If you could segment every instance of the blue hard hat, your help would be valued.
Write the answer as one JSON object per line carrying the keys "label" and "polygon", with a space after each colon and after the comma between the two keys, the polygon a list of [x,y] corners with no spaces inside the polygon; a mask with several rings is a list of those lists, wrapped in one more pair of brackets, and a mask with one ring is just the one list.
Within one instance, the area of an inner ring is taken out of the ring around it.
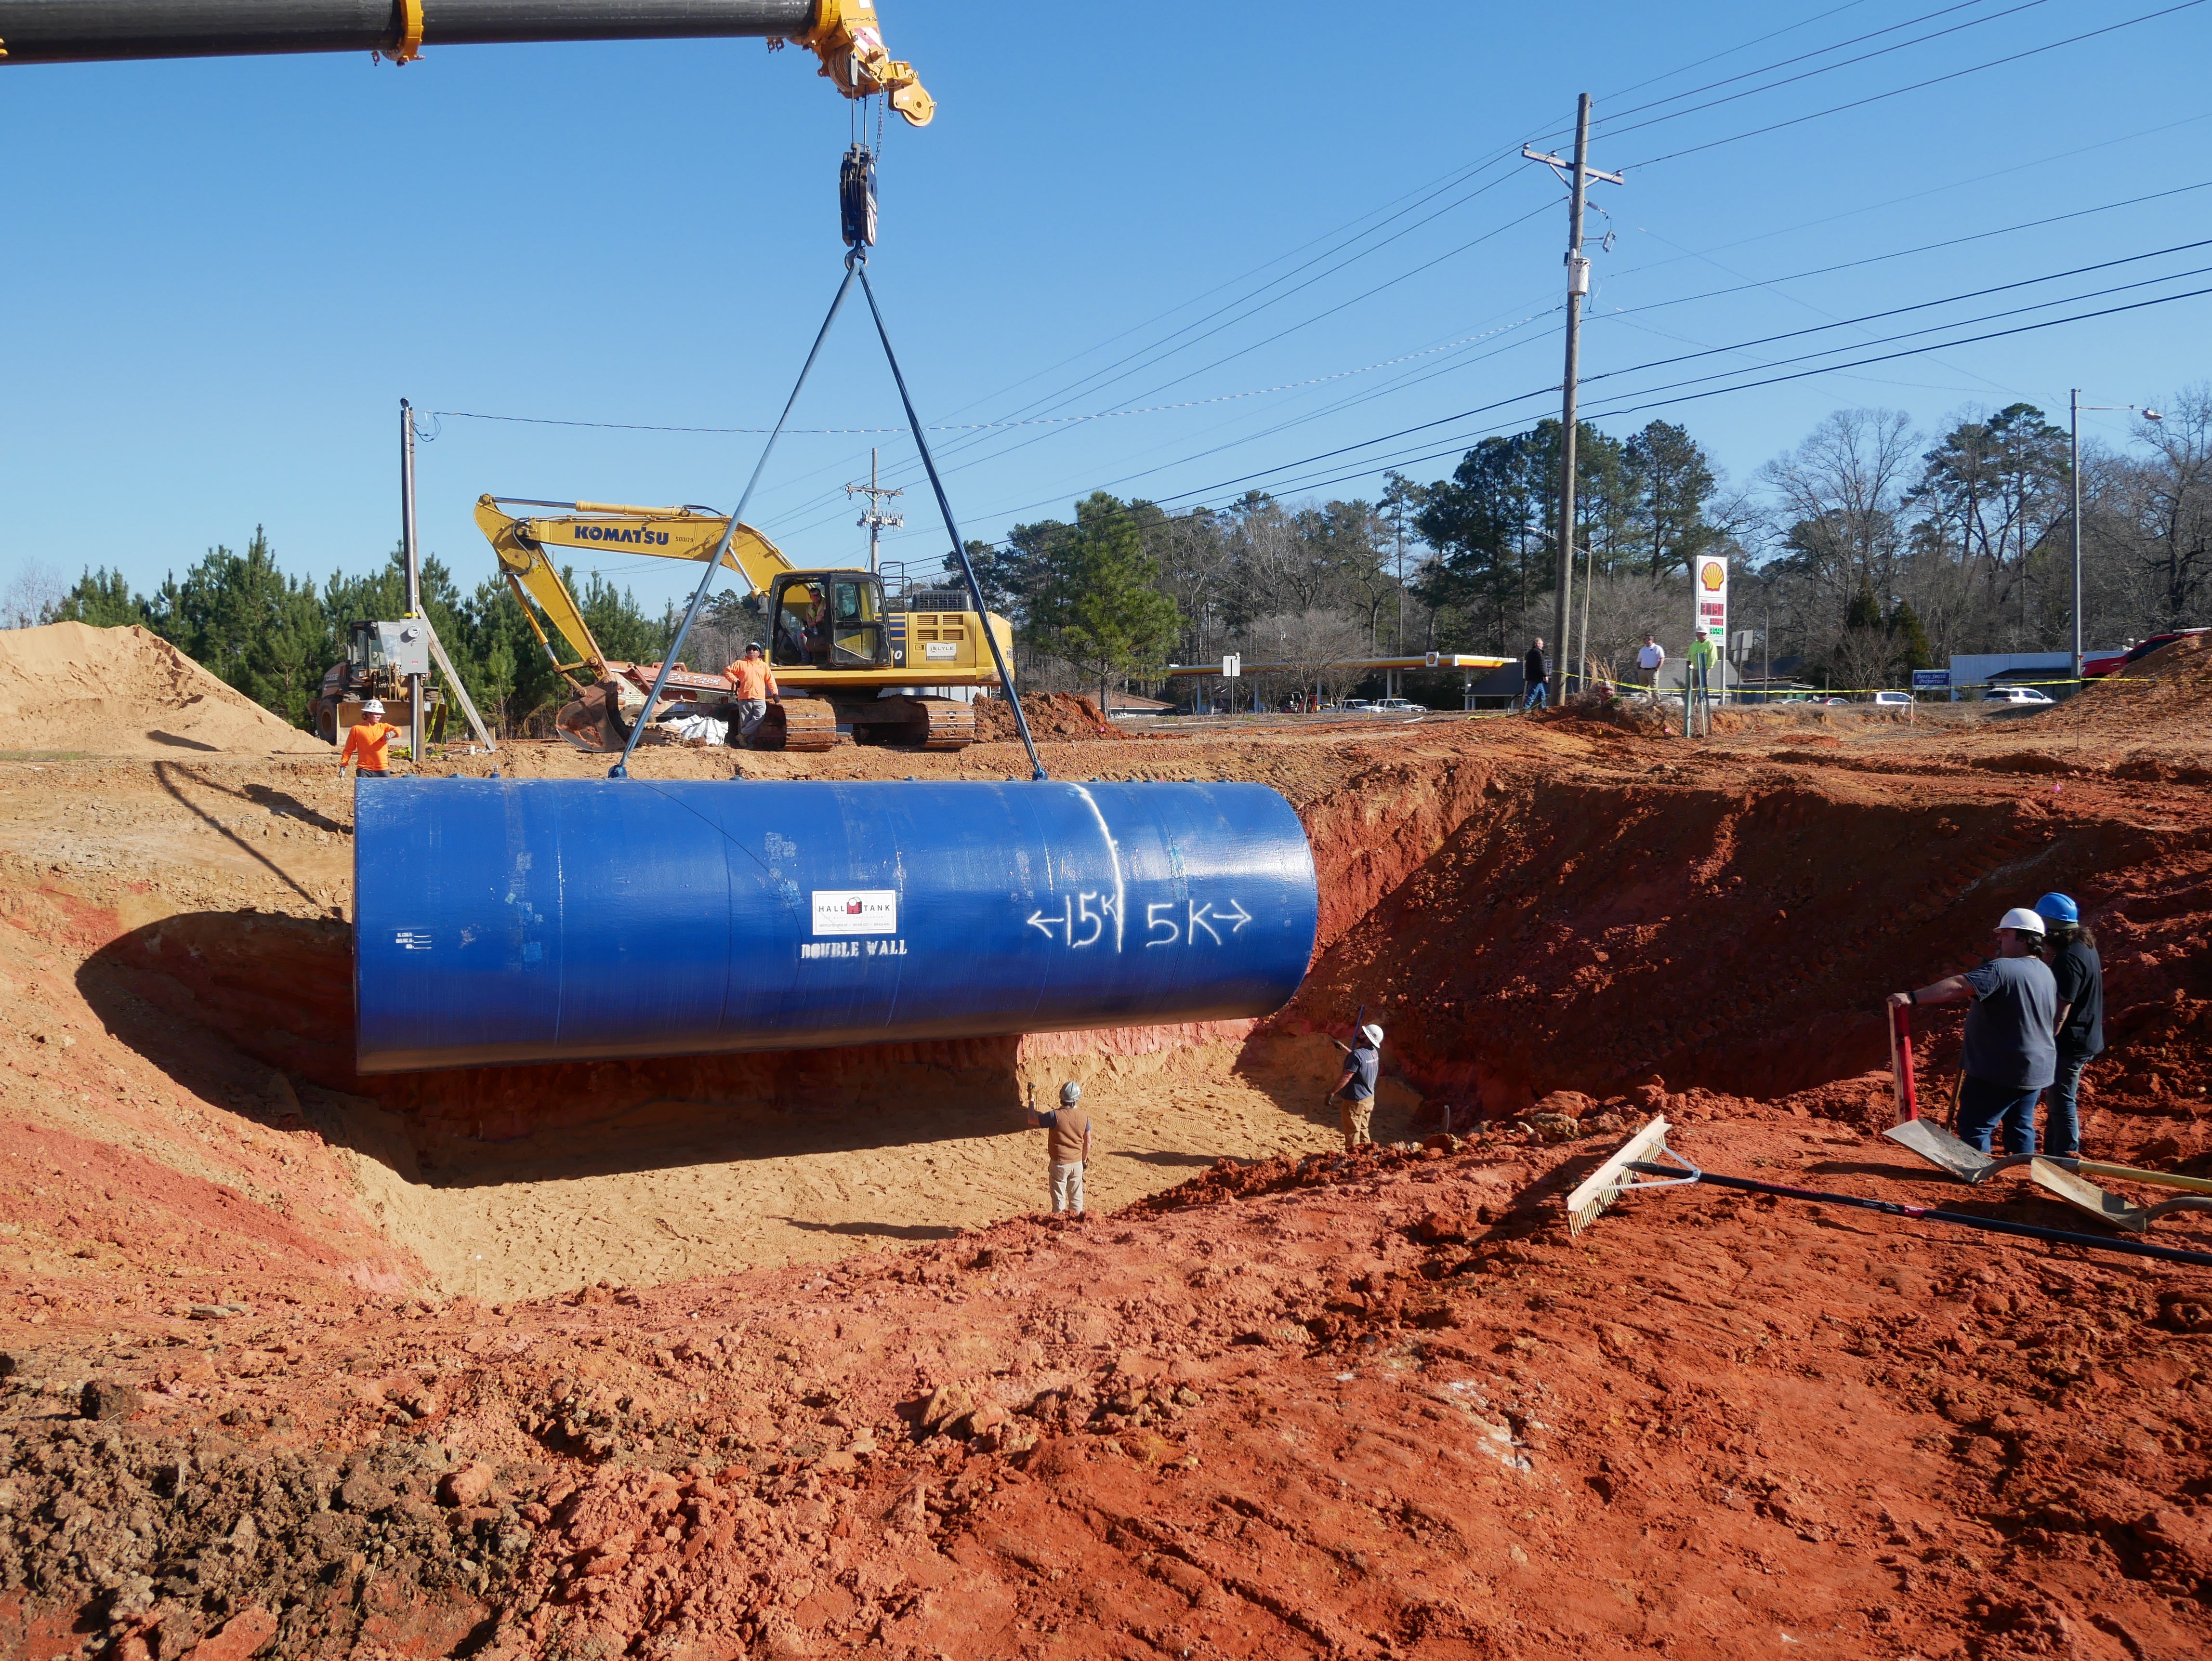
{"label": "blue hard hat", "polygon": [[2035,903],[2034,910],[2048,921],[2057,923],[2073,924],[2079,922],[2079,909],[2072,898],[2062,893],[2054,892],[2045,894]]}

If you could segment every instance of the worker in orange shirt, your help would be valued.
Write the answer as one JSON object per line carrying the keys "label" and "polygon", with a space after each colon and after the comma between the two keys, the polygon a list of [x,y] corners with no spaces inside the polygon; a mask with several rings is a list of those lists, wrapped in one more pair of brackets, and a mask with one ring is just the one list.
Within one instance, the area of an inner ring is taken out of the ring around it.
{"label": "worker in orange shirt", "polygon": [[388,776],[387,757],[388,745],[399,729],[384,721],[385,708],[380,700],[371,699],[362,706],[362,721],[349,728],[341,756],[341,770],[350,759],[356,762],[356,779]]}
{"label": "worker in orange shirt", "polygon": [[750,743],[766,715],[769,699],[780,699],[780,690],[770,666],[765,660],[760,642],[749,642],[743,659],[728,666],[724,673],[735,687],[739,743]]}

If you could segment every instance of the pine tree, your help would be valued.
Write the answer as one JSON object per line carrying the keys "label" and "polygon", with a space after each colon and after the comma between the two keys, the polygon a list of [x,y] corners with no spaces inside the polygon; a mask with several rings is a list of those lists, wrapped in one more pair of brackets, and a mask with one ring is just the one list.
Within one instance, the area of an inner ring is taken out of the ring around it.
{"label": "pine tree", "polygon": [[1054,540],[1051,572],[1036,601],[1032,620],[1048,652],[1073,662],[1098,680],[1103,708],[1109,678],[1158,666],[1175,641],[1182,622],[1174,600],[1158,589],[1158,563],[1146,553],[1136,515],[1121,501],[1101,490],[1079,504],[1073,534]]}

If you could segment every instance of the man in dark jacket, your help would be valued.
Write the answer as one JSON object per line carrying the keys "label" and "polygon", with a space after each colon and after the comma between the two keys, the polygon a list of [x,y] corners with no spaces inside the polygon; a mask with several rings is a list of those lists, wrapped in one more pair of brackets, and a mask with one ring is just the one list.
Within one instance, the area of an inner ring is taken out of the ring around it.
{"label": "man in dark jacket", "polygon": [[2084,1068],[2103,1046],[2101,965],[2093,934],[2081,924],[2078,906],[2068,895],[2054,892],[2039,898],[2034,910],[2047,922],[2051,960],[2059,1005],[2056,1019],[2056,1072],[2047,1106],[2047,1153],[2058,1158],[2081,1157],[2078,1092]]}
{"label": "man in dark jacket", "polygon": [[2032,1154],[2037,1151],[2036,1109],[2042,1092],[2055,1078],[2058,995],[2052,972],[2041,960],[2045,933],[2043,919],[2035,910],[2017,907],[2006,911],[1996,929],[1998,955],[1964,975],[1950,977],[1923,989],[1891,995],[1892,1005],[1942,1003],[1968,996],[1974,1001],[1966,1025],[1956,1129],[1960,1137],[1985,1154],[1990,1153],[1993,1134],[2002,1124],[2007,1153]]}
{"label": "man in dark jacket", "polygon": [[1523,660],[1524,684],[1523,710],[1545,708],[1548,700],[1548,684],[1551,670],[1549,660],[1545,652],[1543,641],[1540,637],[1532,639],[1532,644]]}

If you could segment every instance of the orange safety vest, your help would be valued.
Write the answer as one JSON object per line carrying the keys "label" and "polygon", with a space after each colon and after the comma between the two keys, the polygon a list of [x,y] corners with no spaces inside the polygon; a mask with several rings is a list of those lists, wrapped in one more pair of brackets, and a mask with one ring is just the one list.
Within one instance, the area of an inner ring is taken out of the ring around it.
{"label": "orange safety vest", "polygon": [[373,771],[386,770],[386,753],[390,741],[400,730],[396,727],[386,722],[362,722],[349,728],[341,757],[342,770],[348,760],[356,758],[359,769]]}
{"label": "orange safety vest", "polygon": [[733,683],[739,700],[763,701],[781,696],[772,669],[764,660],[741,660],[730,665],[726,671],[726,677]]}

